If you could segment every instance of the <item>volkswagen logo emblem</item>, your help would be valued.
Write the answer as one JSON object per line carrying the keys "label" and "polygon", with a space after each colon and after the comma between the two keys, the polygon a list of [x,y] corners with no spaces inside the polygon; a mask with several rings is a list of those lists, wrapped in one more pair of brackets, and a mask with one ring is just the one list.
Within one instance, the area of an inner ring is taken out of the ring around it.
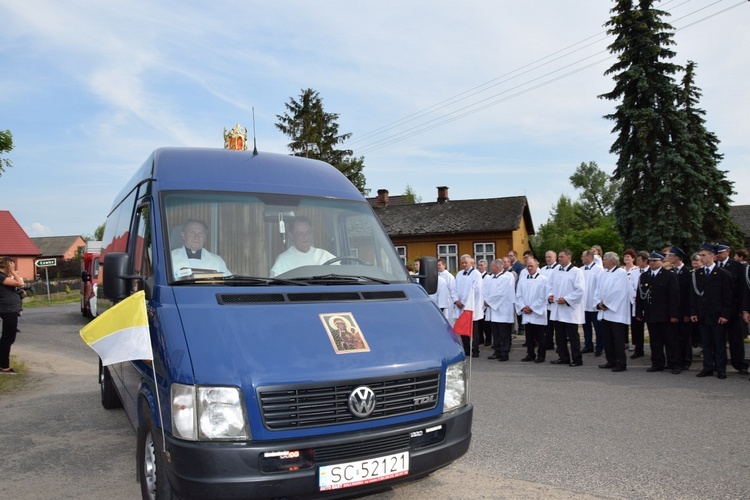
{"label": "volkswagen logo emblem", "polygon": [[374,392],[368,386],[360,386],[352,391],[348,399],[348,406],[351,412],[355,417],[362,418],[370,416],[373,412],[376,406],[376,400]]}

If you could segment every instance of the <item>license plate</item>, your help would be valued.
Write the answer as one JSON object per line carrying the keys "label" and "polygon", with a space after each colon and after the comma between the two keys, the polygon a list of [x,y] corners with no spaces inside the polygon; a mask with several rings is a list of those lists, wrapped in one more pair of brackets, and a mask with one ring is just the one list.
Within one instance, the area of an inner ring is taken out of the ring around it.
{"label": "license plate", "polygon": [[407,475],[409,471],[409,452],[402,452],[396,454],[370,459],[353,462],[324,466],[319,467],[319,485],[320,491],[324,491],[359,486]]}

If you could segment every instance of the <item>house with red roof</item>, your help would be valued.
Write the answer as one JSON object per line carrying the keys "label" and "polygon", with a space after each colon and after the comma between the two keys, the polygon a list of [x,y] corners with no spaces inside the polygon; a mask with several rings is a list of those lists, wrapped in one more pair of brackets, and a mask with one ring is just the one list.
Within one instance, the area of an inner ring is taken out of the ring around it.
{"label": "house with red roof", "polygon": [[0,255],[4,256],[13,257],[16,261],[16,268],[19,273],[26,280],[33,280],[36,275],[35,261],[41,254],[41,252],[21,227],[9,211],[5,210],[0,210]]}

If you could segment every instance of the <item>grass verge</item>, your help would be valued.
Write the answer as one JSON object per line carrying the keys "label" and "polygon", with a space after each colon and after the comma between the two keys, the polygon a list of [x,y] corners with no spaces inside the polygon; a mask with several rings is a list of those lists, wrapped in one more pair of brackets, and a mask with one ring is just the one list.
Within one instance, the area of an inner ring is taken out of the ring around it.
{"label": "grass verge", "polygon": [[26,381],[28,374],[25,363],[19,361],[17,357],[11,354],[10,365],[14,369],[19,373],[16,375],[6,375],[0,374],[0,394],[5,394],[13,392],[22,386]]}
{"label": "grass verge", "polygon": [[81,300],[79,295],[70,295],[57,298],[53,298],[49,301],[47,301],[46,297],[42,298],[41,297],[32,301],[27,301],[23,303],[23,309],[32,308],[45,307],[59,305],[74,303],[79,302]]}

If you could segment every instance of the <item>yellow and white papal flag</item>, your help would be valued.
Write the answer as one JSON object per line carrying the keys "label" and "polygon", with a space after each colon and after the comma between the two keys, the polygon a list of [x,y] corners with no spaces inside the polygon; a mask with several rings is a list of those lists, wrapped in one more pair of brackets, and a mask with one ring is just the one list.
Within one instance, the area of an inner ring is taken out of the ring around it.
{"label": "yellow and white papal flag", "polygon": [[140,290],[107,310],[80,330],[81,337],[100,357],[104,366],[125,361],[144,359],[153,360],[153,354],[149,331],[144,291]]}

